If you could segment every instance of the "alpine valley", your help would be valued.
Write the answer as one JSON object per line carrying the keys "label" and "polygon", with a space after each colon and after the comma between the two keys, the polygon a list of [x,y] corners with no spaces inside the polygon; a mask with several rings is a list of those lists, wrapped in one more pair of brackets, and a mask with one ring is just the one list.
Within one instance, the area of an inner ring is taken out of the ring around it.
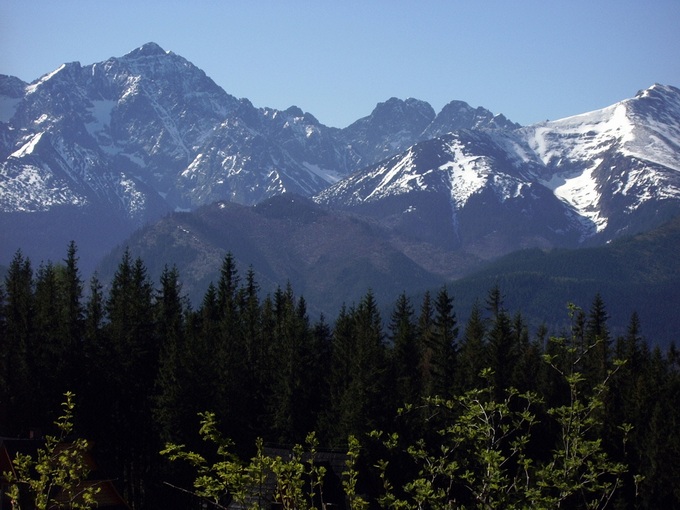
{"label": "alpine valley", "polygon": [[[143,259],[155,277],[165,264],[177,264],[187,293],[196,300],[217,275],[224,254],[231,251],[242,269],[252,265],[264,290],[290,282],[314,309],[333,315],[341,303],[357,300],[370,286],[381,299],[393,299],[399,292],[418,293],[484,270],[486,279],[501,257],[518,252],[575,259],[586,253],[620,254],[626,245],[639,254],[646,250],[643,233],[654,239],[673,239],[663,247],[680,247],[680,236],[670,221],[680,215],[680,88],[656,84],[619,103],[577,116],[525,126],[456,100],[437,112],[424,100],[392,98],[377,105],[371,114],[342,129],[322,125],[311,115],[294,106],[284,111],[253,106],[248,100],[232,97],[185,59],[151,42],[121,57],[90,65],[69,63],[29,84],[10,76],[0,76],[0,263],[7,264],[19,248],[33,260],[62,260],[69,240],[76,240],[82,270],[110,274],[125,247]],[[680,308],[680,292],[667,291],[678,278],[676,257],[669,257],[663,269],[643,257],[658,274],[675,275],[673,282],[664,281],[665,302]],[[634,293],[622,307],[639,308]],[[648,301],[656,296],[637,292]]]}

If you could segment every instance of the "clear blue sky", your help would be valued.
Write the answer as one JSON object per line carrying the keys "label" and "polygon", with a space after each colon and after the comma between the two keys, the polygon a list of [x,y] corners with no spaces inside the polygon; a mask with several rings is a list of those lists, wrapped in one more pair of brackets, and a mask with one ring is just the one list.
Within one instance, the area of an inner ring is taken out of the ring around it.
{"label": "clear blue sky", "polygon": [[249,98],[255,105],[283,109],[294,104],[315,115],[322,123],[340,128],[371,112],[377,103],[393,96],[427,100],[437,111],[454,98],[487,108],[524,124],[567,116],[603,107],[628,97],[656,82],[680,87],[680,0],[489,0],[485,1],[429,0],[307,0],[182,0],[1,0],[0,5],[0,73],[13,75],[30,82],[66,62],[79,61],[84,65],[123,55],[150,40],[192,61],[232,95]]}

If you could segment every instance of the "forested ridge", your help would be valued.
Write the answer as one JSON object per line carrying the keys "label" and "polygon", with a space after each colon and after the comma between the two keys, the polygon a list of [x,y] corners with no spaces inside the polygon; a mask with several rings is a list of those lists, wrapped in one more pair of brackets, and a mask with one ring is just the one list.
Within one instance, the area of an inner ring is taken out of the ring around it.
{"label": "forested ridge", "polygon": [[[564,331],[531,330],[520,313],[504,307],[504,289],[494,286],[474,303],[469,317],[457,317],[454,297],[444,286],[415,303],[405,294],[396,297],[388,318],[369,289],[360,301],[343,306],[332,323],[310,319],[305,299],[288,286],[262,296],[252,269],[240,275],[231,254],[224,257],[219,280],[209,286],[200,305],[192,307],[182,293],[180,273],[168,265],[157,282],[150,281],[143,261],[125,252],[110,285],[105,290],[95,275],[88,283],[81,280],[76,247],[72,242],[63,261],[35,266],[18,251],[11,263],[0,293],[0,437],[23,437],[36,428],[48,433],[67,390],[75,393],[77,435],[93,440],[96,459],[134,509],[199,508],[197,499],[167,485],[191,488],[192,470],[159,454],[171,442],[210,456],[210,448],[198,436],[199,412],[212,411],[220,433],[234,441],[234,452],[245,461],[253,456],[258,438],[275,445],[302,444],[312,430],[321,446],[346,450],[350,435],[362,443],[357,489],[373,506],[389,506],[379,461],[385,453],[379,430],[436,447],[443,416],[422,411],[427,406],[483,393],[489,402],[504,402],[507,395],[532,394],[533,432],[525,445],[538,469],[563,442],[554,410],[569,403],[571,386],[563,378],[567,366],[576,367],[578,377],[572,380],[585,399],[601,397],[602,405],[592,407],[598,420],[582,432],[610,460],[626,466],[621,486],[608,502],[614,508],[680,508],[680,357],[674,346],[665,351],[653,346],[634,310],[623,336],[611,336],[606,304],[594,288],[592,302],[563,308],[572,325]],[[411,460],[400,454],[390,461],[394,486],[413,469]],[[473,494],[462,483],[455,500],[474,505]],[[565,499],[563,507],[586,507],[587,499]],[[447,415],[454,421],[467,415],[451,408]],[[515,399],[507,409],[519,413]],[[398,412],[406,403],[411,412]]]}

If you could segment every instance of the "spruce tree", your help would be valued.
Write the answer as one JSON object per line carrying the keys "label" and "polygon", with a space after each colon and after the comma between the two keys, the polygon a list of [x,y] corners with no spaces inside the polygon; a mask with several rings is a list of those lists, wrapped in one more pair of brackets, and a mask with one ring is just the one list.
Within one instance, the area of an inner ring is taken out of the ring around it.
{"label": "spruce tree", "polygon": [[104,427],[105,435],[118,450],[111,452],[117,463],[124,497],[135,506],[141,506],[144,500],[143,479],[149,474],[150,460],[155,444],[152,438],[152,393],[156,376],[158,357],[158,342],[155,331],[152,297],[153,290],[144,265],[141,259],[132,260],[130,253],[126,250],[111,283],[111,288],[105,308],[108,321],[105,330],[108,356],[103,370],[107,370],[108,391],[102,396],[108,399],[109,413]]}
{"label": "spruce tree", "polygon": [[261,313],[259,295],[259,286],[255,278],[255,274],[252,267],[247,271],[245,285],[241,288],[238,299],[239,307],[239,314],[242,318],[243,335],[245,342],[247,364],[251,372],[249,376],[255,384],[260,376],[258,372],[261,368],[259,365],[261,360],[265,355],[264,351],[265,347],[262,335],[260,329],[260,317]]}
{"label": "spruce tree", "polygon": [[587,379],[591,381],[596,381],[603,380],[608,370],[610,361],[611,339],[607,323],[609,317],[603,299],[598,292],[594,298],[586,320],[584,333],[586,347],[588,352],[584,359],[584,374]]}
{"label": "spruce tree", "polygon": [[163,442],[180,440],[178,435],[188,423],[182,420],[186,418],[184,406],[190,396],[185,394],[183,384],[187,375],[185,371],[186,348],[185,343],[185,314],[181,294],[181,287],[178,270],[174,265],[170,270],[166,264],[160,278],[160,288],[154,305],[158,336],[160,340],[159,367],[155,385],[155,392],[154,421]]}
{"label": "spruce tree", "polygon": [[339,417],[345,414],[345,396],[349,389],[353,374],[352,365],[352,357],[354,346],[353,336],[354,332],[353,324],[354,308],[349,309],[343,304],[336,319],[332,334],[331,366],[328,377],[329,383],[329,405],[322,417],[321,437],[325,442],[333,444],[342,444],[350,432],[345,422],[341,423]]}
{"label": "spruce tree", "polygon": [[103,293],[103,287],[96,272],[90,279],[89,288],[89,295],[85,305],[84,316],[84,326],[85,348],[86,355],[90,352],[89,356],[95,356],[94,352],[101,344],[101,332],[103,325],[105,314],[105,299]]}
{"label": "spruce tree", "polygon": [[9,384],[7,376],[9,370],[8,363],[8,352],[10,348],[7,335],[5,315],[5,302],[4,281],[0,285],[0,435],[3,435],[8,424],[9,417],[8,414],[9,410],[7,407],[10,396],[9,391]]}
{"label": "spruce tree", "polygon": [[492,288],[488,292],[486,300],[487,310],[490,312],[492,321],[496,319],[504,310],[504,297],[501,291],[499,284],[495,283]]}
{"label": "spruce tree", "polygon": [[421,347],[418,343],[416,325],[414,321],[414,310],[406,294],[401,293],[395,304],[389,327],[392,346],[391,355],[391,372],[390,376],[393,382],[395,399],[394,405],[399,406],[405,403],[415,403],[421,393],[418,365],[421,358]]}
{"label": "spruce tree", "polygon": [[4,424],[2,433],[11,436],[26,433],[38,418],[36,414],[37,407],[36,396],[32,389],[31,354],[34,348],[34,325],[32,319],[34,315],[33,274],[30,260],[24,257],[21,251],[17,251],[12,259],[5,278],[5,291],[6,295],[5,308],[5,357],[7,370],[5,376],[8,399],[5,404],[6,408],[4,413],[8,418],[8,422]]}
{"label": "spruce tree", "polygon": [[65,376],[65,391],[72,391],[79,395],[84,394],[86,382],[84,364],[85,366],[84,306],[83,283],[78,265],[77,246],[72,240],[68,245],[66,257],[63,261],[63,265],[59,265],[58,280],[60,295],[59,305],[60,313],[60,332],[59,332],[61,347],[68,355],[64,364]]}
{"label": "spruce tree", "polygon": [[[66,259],[64,259],[64,265],[60,267],[59,275],[60,297],[60,335],[64,349],[71,351],[71,365],[67,367],[67,371],[76,371],[82,364],[84,360],[83,342],[84,326],[83,291],[83,284],[78,266],[77,247],[72,240],[68,246]],[[78,394],[82,381],[74,381],[75,385],[68,390],[74,391]]]}
{"label": "spruce tree", "polygon": [[110,409],[108,399],[110,364],[112,360],[110,354],[110,344],[106,341],[104,329],[105,315],[105,298],[102,285],[96,272],[91,278],[89,284],[89,290],[84,309],[83,340],[83,382],[81,386],[81,394],[83,418],[80,422],[84,429],[87,436],[94,440],[102,439],[104,434],[103,420],[106,420]]}
{"label": "spruce tree", "polygon": [[503,304],[503,297],[497,284],[489,292],[487,299],[487,309],[491,313],[490,322],[487,332],[487,339],[488,367],[492,369],[494,376],[494,388],[498,398],[504,390],[512,385],[512,376],[518,353],[516,339],[513,329],[511,319]]}
{"label": "spruce tree", "polygon": [[421,396],[431,396],[433,364],[432,356],[433,352],[426,347],[433,344],[434,326],[434,311],[430,292],[426,291],[422,300],[417,323],[417,327],[418,345],[421,347],[418,367],[420,380]]}
{"label": "spruce tree", "polygon": [[453,300],[444,285],[438,293],[435,302],[435,317],[434,315],[432,342],[429,346],[425,344],[425,349],[432,348],[433,356],[433,369],[434,375],[431,393],[439,396],[449,395],[452,390],[456,365],[458,328],[456,315],[453,308]]}
{"label": "spruce tree", "polygon": [[68,391],[77,391],[79,395],[82,383],[83,363],[82,329],[83,325],[82,302],[82,285],[78,272],[75,244],[71,243],[63,265],[54,265],[51,261],[40,265],[36,275],[34,301],[35,313],[33,318],[34,326],[33,372],[42,403],[43,423],[52,423],[57,417],[52,415],[58,408],[64,393]]}
{"label": "spruce tree", "polygon": [[52,423],[56,417],[49,415],[50,410],[57,410],[62,396],[65,392],[75,388],[69,388],[65,379],[70,375],[67,361],[71,353],[61,343],[63,339],[60,336],[61,325],[59,305],[60,296],[56,270],[52,263],[40,264],[36,274],[34,299],[35,313],[31,320],[34,325],[32,339],[32,359],[31,370],[39,399],[36,410],[39,414],[38,423]]}
{"label": "spruce tree", "polygon": [[296,299],[289,283],[285,291],[277,290],[274,299],[274,313],[276,320],[272,338],[272,352],[275,359],[272,384],[268,407],[270,411],[272,431],[277,441],[289,444],[303,441],[307,434],[312,431],[316,423],[316,414],[320,411],[314,408],[314,373],[319,368],[314,365],[313,338],[305,303],[302,297]]}
{"label": "spruce tree", "polygon": [[528,326],[520,312],[516,312],[512,322],[512,328],[516,354],[516,362],[512,370],[510,385],[522,392],[531,391],[536,391],[538,387],[537,379],[543,363],[541,357],[543,353],[541,344],[537,341],[530,341]]}
{"label": "spruce tree", "polygon": [[266,328],[262,325],[263,307],[259,295],[260,286],[256,280],[254,271],[251,266],[246,273],[245,281],[239,292],[238,298],[240,322],[242,330],[241,334],[244,342],[244,372],[243,377],[245,385],[248,390],[248,402],[247,407],[249,426],[254,434],[260,437],[265,435],[271,424],[266,415],[266,406],[275,362],[272,358],[272,342],[271,333],[274,327],[271,321]]}
{"label": "spruce tree", "polygon": [[313,398],[313,408],[317,410],[315,420],[315,428],[319,433],[319,437],[324,437],[324,414],[330,407],[330,377],[332,362],[332,352],[333,344],[332,329],[326,321],[325,317],[322,313],[312,328],[313,348],[314,357],[312,361],[313,365],[311,385],[313,389],[312,400]]}
{"label": "spruce tree", "polygon": [[333,350],[331,376],[331,438],[337,442],[345,441],[349,435],[360,435],[380,425],[386,417],[385,381],[386,371],[386,357],[381,317],[373,293],[369,290],[357,307],[347,310],[343,308],[336,322],[333,338]]}
{"label": "spruce tree", "polygon": [[235,259],[231,253],[227,253],[222,263],[217,289],[217,301],[221,316],[228,323],[235,323],[238,303],[238,297],[239,283],[240,279],[236,265]]}
{"label": "spruce tree", "polygon": [[228,252],[223,261],[217,286],[216,303],[217,301],[218,328],[214,343],[213,359],[211,363],[215,374],[214,405],[219,419],[228,424],[229,429],[224,432],[239,444],[247,444],[252,438],[252,432],[250,410],[250,394],[253,389],[248,386],[247,348],[240,303],[242,292],[240,286],[240,278],[233,255]]}
{"label": "spruce tree", "polygon": [[512,385],[512,376],[517,356],[516,344],[513,337],[512,324],[509,316],[506,311],[501,311],[496,317],[491,326],[488,332],[488,339],[489,367],[493,370],[494,374],[495,387],[497,391],[502,391]]}
{"label": "spruce tree", "polygon": [[480,375],[483,369],[488,368],[488,364],[485,341],[486,331],[483,315],[478,302],[474,302],[470,315],[466,324],[460,347],[458,360],[457,381],[457,390],[456,394],[461,394],[468,390],[481,388],[486,382]]}

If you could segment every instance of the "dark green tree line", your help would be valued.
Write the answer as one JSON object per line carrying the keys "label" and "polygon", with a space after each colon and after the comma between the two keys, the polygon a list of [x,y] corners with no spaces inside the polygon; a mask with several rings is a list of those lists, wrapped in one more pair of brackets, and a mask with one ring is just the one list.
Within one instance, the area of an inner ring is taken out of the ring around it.
{"label": "dark green tree line", "polygon": [[[390,316],[382,317],[375,296],[368,290],[360,301],[343,307],[333,322],[310,318],[305,299],[288,286],[263,295],[251,267],[241,274],[232,255],[225,255],[218,281],[209,286],[194,310],[182,293],[181,276],[175,267],[165,267],[157,284],[150,280],[143,262],[125,251],[111,282],[105,285],[94,276],[86,287],[79,276],[76,247],[72,243],[63,262],[41,264],[37,269],[18,251],[0,288],[0,435],[19,436],[34,428],[49,429],[64,391],[78,394],[79,432],[95,443],[95,454],[133,508],[170,508],[180,500],[162,482],[175,480],[179,486],[186,474],[157,455],[167,441],[209,454],[194,432],[198,412],[212,411],[223,435],[235,441],[235,454],[250,459],[258,437],[273,444],[301,444],[312,431],[324,446],[340,445],[351,435],[361,438],[371,430],[396,426],[403,438],[435,437],[439,419],[415,412],[397,419],[397,409],[405,404],[420,405],[428,398],[452,399],[489,386],[481,372],[491,368],[494,398],[502,401],[510,388],[537,393],[545,404],[535,409],[537,421],[528,450],[547,459],[558,438],[559,424],[545,410],[569,404],[569,385],[541,359],[558,355],[556,363],[578,367],[585,396],[615,368],[615,359],[626,360],[611,378],[598,411],[602,419],[595,432],[610,457],[632,467],[616,503],[622,507],[669,508],[680,505],[680,494],[674,481],[679,478],[680,439],[672,432],[680,421],[680,370],[677,351],[651,348],[634,313],[625,334],[614,339],[604,301],[597,293],[587,311],[571,306],[572,327],[569,332],[550,332],[543,326],[533,331],[519,312],[506,311],[501,290],[494,286],[463,322],[457,315],[455,301],[445,287],[415,303],[405,294],[396,297]],[[567,337],[580,350],[566,351],[549,337]],[[409,475],[408,458],[402,457],[403,477]],[[362,462],[370,467],[375,460],[368,451]]]}

